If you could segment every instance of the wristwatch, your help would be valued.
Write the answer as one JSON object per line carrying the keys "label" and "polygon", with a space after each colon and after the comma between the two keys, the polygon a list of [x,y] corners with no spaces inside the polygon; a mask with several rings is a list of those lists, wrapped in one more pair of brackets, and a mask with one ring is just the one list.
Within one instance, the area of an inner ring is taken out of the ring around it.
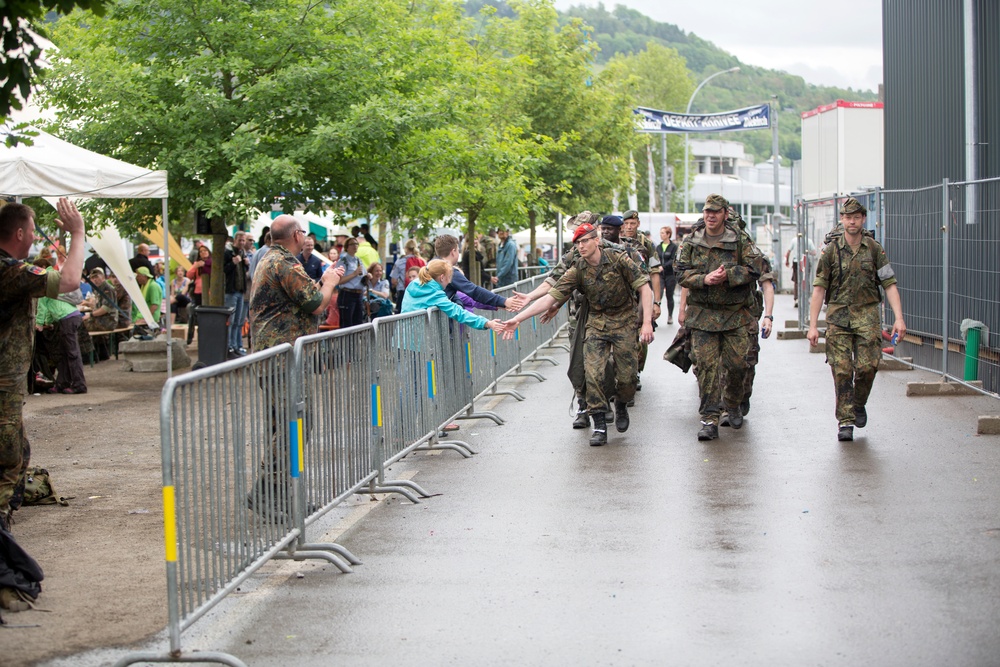
{"label": "wristwatch", "polygon": [[770,319],[773,323],[774,319],[774,316],[772,315],[764,315],[763,317],[767,319]]}

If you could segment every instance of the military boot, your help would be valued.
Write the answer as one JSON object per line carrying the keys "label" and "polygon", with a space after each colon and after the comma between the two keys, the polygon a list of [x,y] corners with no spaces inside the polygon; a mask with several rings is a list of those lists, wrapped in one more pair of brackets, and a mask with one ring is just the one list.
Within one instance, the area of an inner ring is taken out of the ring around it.
{"label": "military boot", "polygon": [[582,399],[578,399],[578,410],[572,425],[573,429],[586,429],[590,424],[589,414],[587,408],[585,400]]}
{"label": "military boot", "polygon": [[607,442],[607,430],[605,416],[603,413],[596,413],[592,415],[594,428],[590,441],[590,446],[604,446]]}
{"label": "military boot", "polygon": [[862,407],[854,407],[855,421],[855,426],[858,428],[863,428],[866,426],[868,417],[866,409],[863,405]]}
{"label": "military boot", "polygon": [[737,406],[737,407],[728,408],[728,414],[730,426],[734,429],[740,429],[743,425],[744,422],[741,408]]}
{"label": "military boot", "polygon": [[615,406],[616,415],[615,422],[616,430],[619,432],[623,432],[627,431],[630,423],[629,416],[626,403],[620,401],[616,401]]}
{"label": "military boot", "polygon": [[698,433],[698,441],[708,441],[716,439],[719,437],[718,426],[708,422],[702,422],[702,426]]}

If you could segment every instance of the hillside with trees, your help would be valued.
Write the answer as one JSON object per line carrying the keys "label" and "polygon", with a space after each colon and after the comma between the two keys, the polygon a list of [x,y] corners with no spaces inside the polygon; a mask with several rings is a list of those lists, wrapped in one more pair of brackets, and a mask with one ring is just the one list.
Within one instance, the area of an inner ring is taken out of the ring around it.
{"label": "hillside with trees", "polygon": [[[815,85],[807,83],[802,77],[745,63],[718,46],[672,24],[655,21],[636,10],[620,5],[609,11],[602,3],[595,7],[575,6],[560,14],[560,22],[567,23],[577,17],[590,29],[589,36],[600,47],[594,62],[598,70],[607,66],[614,58],[640,55],[653,44],[675,50],[686,62],[692,85],[680,104],[667,108],[657,107],[654,100],[639,102],[645,106],[683,112],[690,94],[696,84],[712,73],[739,66],[740,73],[719,77],[699,92],[693,110],[704,113],[720,112],[767,102],[776,94],[781,108],[779,120],[779,151],[786,162],[801,158],[800,113],[840,99],[870,101],[878,99],[876,92]],[[758,162],[768,159],[771,153],[771,134],[763,131],[705,137],[742,141]],[[466,9],[471,13],[486,5],[494,5],[501,14],[512,12],[504,0],[468,0]]]}

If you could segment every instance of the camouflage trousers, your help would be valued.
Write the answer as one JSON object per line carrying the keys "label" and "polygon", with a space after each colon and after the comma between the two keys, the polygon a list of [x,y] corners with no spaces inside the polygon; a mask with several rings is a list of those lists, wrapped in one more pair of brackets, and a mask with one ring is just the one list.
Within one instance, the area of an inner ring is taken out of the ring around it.
{"label": "camouflage trousers", "polygon": [[864,407],[867,403],[881,358],[881,327],[876,325],[851,329],[828,324],[826,339],[826,356],[834,378],[836,398],[836,417],[840,425],[854,424],[854,407]]}
{"label": "camouflage trousers", "polygon": [[15,508],[10,505],[17,486],[23,482],[24,474],[30,462],[30,446],[23,425],[23,397],[18,393],[0,391],[0,516],[5,522]]}
{"label": "camouflage trousers", "polygon": [[[748,343],[743,389],[743,397],[741,403],[748,402],[752,394],[755,377],[755,370],[759,360],[760,344],[756,322],[753,326],[747,329]],[[725,387],[727,369],[723,369],[720,375],[720,381]]]}
{"label": "camouflage trousers", "polygon": [[745,329],[741,328],[719,332],[712,332],[695,329],[691,330],[691,356],[695,366],[695,373],[698,381],[700,397],[700,412],[702,421],[717,425],[723,406],[736,407],[743,401],[746,370],[746,360],[749,344]]}
{"label": "camouflage trousers", "polygon": [[[611,384],[609,375],[612,371],[614,375],[614,393],[618,401],[627,402],[634,398],[636,388],[638,356],[637,341],[634,333],[626,328],[615,331],[598,331],[588,328],[584,345],[584,364],[586,379],[586,397],[588,410],[592,413],[603,413],[610,398],[608,389]],[[613,366],[608,362],[613,359]]]}

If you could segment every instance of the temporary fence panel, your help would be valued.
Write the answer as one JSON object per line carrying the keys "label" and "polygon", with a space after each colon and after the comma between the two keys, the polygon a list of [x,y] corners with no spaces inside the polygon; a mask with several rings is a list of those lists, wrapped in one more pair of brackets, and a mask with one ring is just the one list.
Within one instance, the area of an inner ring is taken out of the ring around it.
{"label": "temporary fence panel", "polygon": [[355,493],[375,478],[377,472],[373,465],[372,393],[370,389],[374,384],[375,347],[373,326],[369,324],[298,338],[294,347],[293,396],[292,403],[294,410],[293,443],[293,481],[301,491],[300,514],[296,516],[301,528],[298,549],[306,550],[325,549],[341,555],[351,564],[359,564],[359,560],[342,547],[334,544],[311,544],[306,541],[306,526]]}
{"label": "temporary fence panel", "polygon": [[[265,563],[293,543],[298,533],[293,527],[289,473],[289,375],[292,359],[292,346],[285,344],[263,352],[168,379],[163,390],[160,416],[170,659],[178,662],[211,660],[240,667],[243,663],[231,655],[200,651],[186,660],[181,653],[180,634]],[[159,654],[132,654],[115,664],[124,665],[148,661],[164,661]]]}

